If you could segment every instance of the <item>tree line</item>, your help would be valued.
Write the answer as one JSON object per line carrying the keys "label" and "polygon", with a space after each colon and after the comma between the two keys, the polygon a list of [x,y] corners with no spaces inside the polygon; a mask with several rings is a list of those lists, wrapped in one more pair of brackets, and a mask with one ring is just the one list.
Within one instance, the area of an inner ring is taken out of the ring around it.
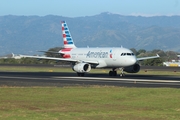
{"label": "tree line", "polygon": [[[157,54],[161,57],[156,59],[152,59],[141,61],[139,63],[140,65],[149,66],[162,66],[164,61],[176,60],[178,59],[177,56],[179,53],[172,51],[165,51],[157,49],[151,51],[147,51],[144,49],[137,50],[134,48],[130,48],[137,57],[142,57],[155,56]],[[0,64],[62,64],[69,64],[68,62],[52,60],[39,59],[29,58],[13,59],[15,58],[7,58],[5,59],[0,59]],[[51,48],[47,51],[49,52],[45,52],[44,55],[48,57],[53,57],[62,58],[62,55],[57,53],[59,52],[58,51],[62,49],[62,47],[54,47],[56,48]]]}

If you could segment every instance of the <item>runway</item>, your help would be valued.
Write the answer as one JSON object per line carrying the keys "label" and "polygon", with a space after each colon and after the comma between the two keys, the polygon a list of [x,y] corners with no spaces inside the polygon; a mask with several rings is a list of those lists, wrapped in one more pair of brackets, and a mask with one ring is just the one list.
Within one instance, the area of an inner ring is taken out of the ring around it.
{"label": "runway", "polygon": [[146,75],[128,74],[124,77],[123,78],[118,76],[112,77],[111,77],[104,73],[105,74],[100,74],[90,73],[85,75],[87,76],[83,77],[77,77],[76,73],[71,73],[63,72],[59,73],[53,72],[0,72],[0,86],[11,86],[26,87],[47,86],[61,87],[68,86],[88,86],[93,85],[110,86],[131,87],[156,87],[154,88],[161,87],[176,88],[180,88],[180,76],[172,76],[152,75]]}

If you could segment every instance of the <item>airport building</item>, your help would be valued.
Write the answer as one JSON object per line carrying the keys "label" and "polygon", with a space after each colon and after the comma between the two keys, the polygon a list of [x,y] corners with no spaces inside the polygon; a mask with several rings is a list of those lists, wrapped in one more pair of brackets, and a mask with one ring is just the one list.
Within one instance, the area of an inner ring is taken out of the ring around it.
{"label": "airport building", "polygon": [[177,55],[178,59],[179,60],[173,60],[169,62],[163,62],[163,66],[176,67],[180,67],[180,55]]}
{"label": "airport building", "polygon": [[3,55],[5,56],[0,56],[0,59],[5,59],[9,58],[20,59],[23,57],[19,55],[15,55],[12,53],[13,54]]}

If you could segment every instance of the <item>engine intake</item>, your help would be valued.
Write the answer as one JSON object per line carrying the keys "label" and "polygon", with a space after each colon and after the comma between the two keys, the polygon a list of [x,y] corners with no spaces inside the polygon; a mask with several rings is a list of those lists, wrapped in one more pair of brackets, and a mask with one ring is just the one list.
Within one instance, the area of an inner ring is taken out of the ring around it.
{"label": "engine intake", "polygon": [[131,66],[125,67],[124,70],[125,72],[130,73],[135,73],[139,72],[140,68],[140,65],[136,63],[137,64],[135,64]]}
{"label": "engine intake", "polygon": [[76,72],[79,73],[85,73],[90,71],[91,69],[91,65],[87,63],[79,63],[75,65],[71,68]]}

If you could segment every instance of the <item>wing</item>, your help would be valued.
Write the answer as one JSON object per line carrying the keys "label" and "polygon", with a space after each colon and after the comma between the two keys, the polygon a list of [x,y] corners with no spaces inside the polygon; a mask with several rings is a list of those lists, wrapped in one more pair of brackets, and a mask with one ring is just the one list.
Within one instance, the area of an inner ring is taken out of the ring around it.
{"label": "wing", "polygon": [[60,58],[50,57],[40,56],[36,56],[24,55],[20,55],[20,57],[27,58],[33,58],[40,59],[53,60],[63,61],[72,62],[83,62],[87,63],[94,64],[98,65],[100,63],[98,61],[94,61],[80,60],[74,59],[64,58]]}
{"label": "wing", "polygon": [[158,54],[155,56],[147,57],[137,58],[137,61],[141,61],[149,59],[159,58],[160,56]]}

